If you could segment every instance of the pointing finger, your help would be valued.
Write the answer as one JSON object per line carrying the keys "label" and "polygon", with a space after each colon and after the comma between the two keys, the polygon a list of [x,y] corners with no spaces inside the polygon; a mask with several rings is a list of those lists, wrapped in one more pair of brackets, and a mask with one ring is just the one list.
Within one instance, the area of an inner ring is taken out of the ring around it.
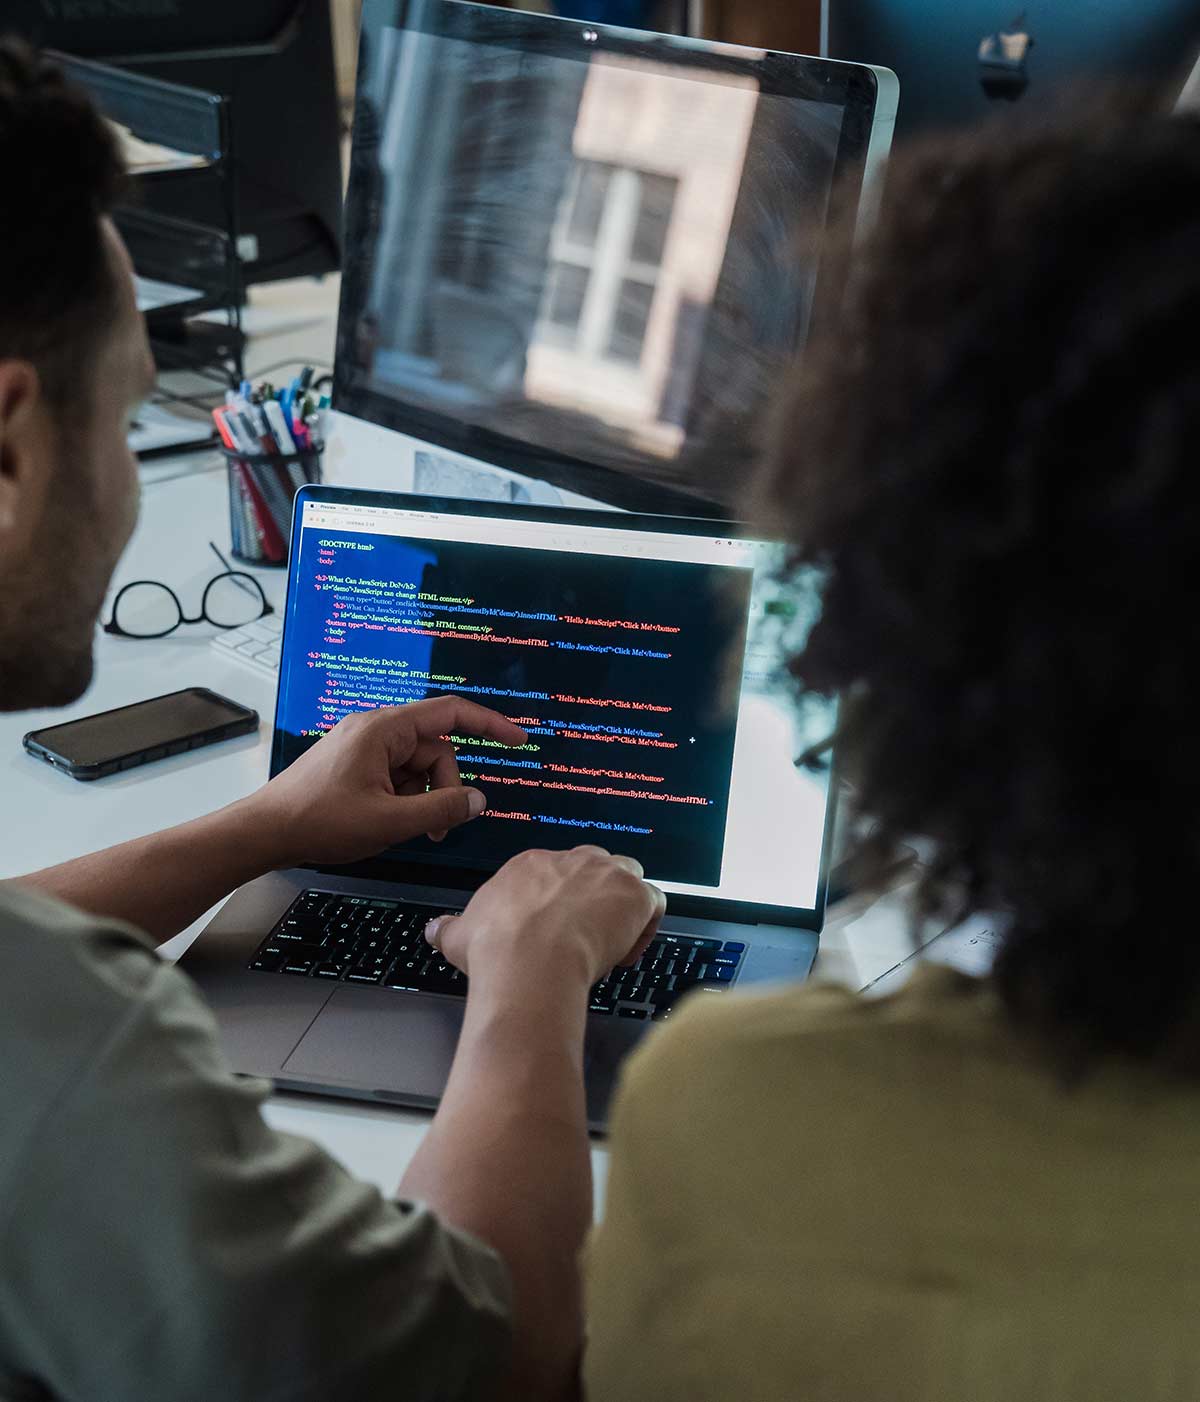
{"label": "pointing finger", "polygon": [[[448,745],[440,748],[428,769],[429,786],[431,790],[451,789],[461,787],[462,781],[456,758],[452,748]],[[446,829],[440,829],[429,832],[428,836],[435,841],[441,841],[446,835]]]}
{"label": "pointing finger", "polygon": [[406,708],[408,720],[415,725],[419,739],[437,738],[455,731],[497,740],[505,744],[520,745],[528,741],[527,733],[498,712],[454,695],[444,695],[413,704]]}

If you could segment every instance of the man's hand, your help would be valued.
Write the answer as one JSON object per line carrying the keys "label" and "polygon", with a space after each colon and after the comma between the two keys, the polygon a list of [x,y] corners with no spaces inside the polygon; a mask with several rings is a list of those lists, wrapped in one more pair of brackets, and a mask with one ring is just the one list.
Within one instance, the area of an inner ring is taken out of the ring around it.
{"label": "man's hand", "polygon": [[426,833],[434,838],[480,814],[486,805],[482,793],[462,785],[452,744],[444,737],[455,732],[516,746],[527,742],[526,733],[498,713],[458,697],[445,696],[402,706],[349,715],[304,755],[245,802],[253,806],[256,820],[278,836],[280,868],[307,862],[346,863],[375,856],[388,847]]}
{"label": "man's hand", "polygon": [[461,916],[433,920],[426,935],[452,963],[471,976],[474,988],[496,962],[507,971],[524,967],[537,979],[549,968],[578,972],[586,988],[620,963],[633,964],[649,944],[666,909],[662,891],[643,880],[643,867],[632,858],[611,855],[599,847],[583,846],[564,852],[531,850],[514,857],[476,893]]}

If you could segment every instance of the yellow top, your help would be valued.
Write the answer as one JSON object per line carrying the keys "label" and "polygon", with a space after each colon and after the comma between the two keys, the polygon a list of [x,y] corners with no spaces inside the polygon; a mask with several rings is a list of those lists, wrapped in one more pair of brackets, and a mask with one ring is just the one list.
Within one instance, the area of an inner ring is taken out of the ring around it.
{"label": "yellow top", "polygon": [[1200,1397],[1200,1089],[1132,1066],[1108,1066],[1072,1089],[1012,1031],[987,983],[926,967],[901,993],[872,1002],[831,986],[806,986],[747,997],[700,998],[632,1058],[614,1117],[607,1216],[589,1247],[588,1402],[884,1402],[1191,1402]]}

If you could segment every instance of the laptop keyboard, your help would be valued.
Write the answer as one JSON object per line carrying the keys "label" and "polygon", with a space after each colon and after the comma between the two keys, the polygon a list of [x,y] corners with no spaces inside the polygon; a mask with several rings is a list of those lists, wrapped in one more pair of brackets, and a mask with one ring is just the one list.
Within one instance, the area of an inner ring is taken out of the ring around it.
{"label": "laptop keyboard", "polygon": [[[308,890],[299,895],[256,952],[249,966],[253,970],[355,984],[372,984],[390,989],[466,996],[468,978],[431,949],[423,935],[430,918],[448,912],[439,907]],[[638,1020],[665,1021],[677,1000],[690,991],[722,992],[735,981],[747,948],[744,943],[662,932],[654,940],[632,969],[617,968],[590,990],[589,1013]]]}

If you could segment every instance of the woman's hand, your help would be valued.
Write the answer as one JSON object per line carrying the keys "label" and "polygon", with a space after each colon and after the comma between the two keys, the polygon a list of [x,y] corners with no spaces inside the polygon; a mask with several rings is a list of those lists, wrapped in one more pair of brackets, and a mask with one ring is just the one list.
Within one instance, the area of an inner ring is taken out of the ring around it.
{"label": "woman's hand", "polygon": [[438,840],[446,831],[478,816],[485,808],[484,794],[462,785],[450,734],[469,735],[517,747],[528,740],[525,732],[497,712],[458,697],[448,696],[350,715],[322,737],[315,746],[245,802],[254,808],[256,820],[279,836],[279,868],[308,862],[345,863],[365,859],[424,833]]}

